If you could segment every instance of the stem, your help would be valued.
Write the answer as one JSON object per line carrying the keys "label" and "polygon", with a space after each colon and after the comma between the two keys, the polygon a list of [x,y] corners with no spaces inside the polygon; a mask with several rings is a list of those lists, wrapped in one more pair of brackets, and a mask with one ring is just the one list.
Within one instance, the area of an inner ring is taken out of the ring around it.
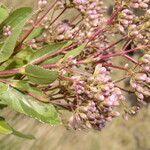
{"label": "stem", "polygon": [[115,18],[118,14],[123,8],[121,7],[119,8],[115,11],[107,22],[107,25],[109,25],[113,24],[113,22]]}
{"label": "stem", "polygon": [[70,108],[73,108],[73,105],[65,103],[53,101],[51,101],[49,102],[57,107],[61,107],[67,110],[71,111],[72,109]]}
{"label": "stem", "polygon": [[55,5],[57,2],[57,0],[55,0],[54,4],[50,7],[40,19],[35,22],[35,23],[29,31],[27,32],[18,45],[15,50],[15,55],[17,53],[22,45],[22,44],[32,32],[42,21],[51,10]]}
{"label": "stem", "polygon": [[60,74],[59,79],[71,82],[72,84],[74,81],[74,80],[68,77],[62,76]]}
{"label": "stem", "polygon": [[[106,51],[108,49],[113,47],[118,44],[126,38],[128,37],[126,35],[125,37],[121,39],[114,43],[113,43],[107,47],[100,50],[101,51]],[[96,53],[94,57],[98,56],[100,54],[97,53],[97,55]]]}
{"label": "stem", "polygon": [[133,40],[128,40],[124,45],[122,49],[125,50],[126,50],[129,45],[132,41]]}
{"label": "stem", "polygon": [[127,59],[136,64],[138,64],[138,62],[131,57],[125,54],[125,55],[122,56],[126,58],[127,58]]}
{"label": "stem", "polygon": [[135,48],[125,51],[121,51],[116,53],[106,55],[102,55],[102,57],[100,54],[100,59],[104,59],[117,56],[121,56],[131,52],[137,51],[143,48],[147,48],[150,47],[150,45],[144,45],[146,46],[142,46]]}
{"label": "stem", "polygon": [[[125,55],[122,56],[124,57],[132,62],[136,64],[138,64],[138,62],[131,57],[125,54]],[[130,43],[131,45],[132,40],[130,38],[125,44],[123,47],[124,52],[125,51],[129,45]]]}
{"label": "stem", "polygon": [[4,77],[11,76],[18,74],[21,74],[21,68],[19,69],[14,69],[10,70],[0,71],[0,77]]}
{"label": "stem", "polygon": [[[106,26],[107,28],[107,24],[108,26],[112,25],[115,18],[122,9],[122,7],[121,7],[113,13],[111,17],[107,20]],[[92,41],[98,36],[103,33],[107,31],[106,28],[101,29],[98,29],[89,39],[87,43],[87,44]]]}
{"label": "stem", "polygon": [[105,64],[102,66],[111,67],[116,69],[123,70],[129,72],[128,69],[118,66],[117,66],[110,64]]}
{"label": "stem", "polygon": [[129,77],[126,77],[122,78],[118,80],[114,81],[114,83],[118,83],[128,78]]}
{"label": "stem", "polygon": [[127,90],[119,86],[115,86],[117,87],[121,90],[128,93],[133,94],[134,92]]}
{"label": "stem", "polygon": [[39,59],[32,63],[35,65],[37,65],[41,63],[50,58],[62,53],[65,51],[75,48],[78,44],[76,43],[74,44],[71,45],[71,46],[61,49],[57,51],[44,56],[43,57]]}
{"label": "stem", "polygon": [[100,29],[96,31],[89,39],[87,43],[87,44],[92,41],[95,40],[96,37],[101,34],[107,31],[106,29]]}
{"label": "stem", "polygon": [[60,67],[56,64],[46,64],[41,66],[44,67],[42,68],[48,69]]}
{"label": "stem", "polygon": [[75,19],[79,19],[77,18],[81,16],[80,12],[77,16],[73,17],[70,21],[70,23],[74,23],[73,22],[77,20]]}
{"label": "stem", "polygon": [[39,97],[36,95],[32,93],[27,93],[27,94],[37,100],[45,103],[49,103],[49,101],[46,101],[42,98],[44,97]]}
{"label": "stem", "polygon": [[65,7],[61,13],[51,22],[49,26],[50,26],[54,23],[55,23],[56,20],[66,11],[67,7]]}

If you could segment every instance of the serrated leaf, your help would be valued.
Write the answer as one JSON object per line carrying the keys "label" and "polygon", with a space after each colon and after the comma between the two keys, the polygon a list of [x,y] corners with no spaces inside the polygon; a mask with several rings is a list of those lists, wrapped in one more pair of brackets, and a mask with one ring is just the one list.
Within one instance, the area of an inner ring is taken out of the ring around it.
{"label": "serrated leaf", "polygon": [[31,60],[33,60],[29,63],[31,63],[38,60],[39,59],[40,59],[46,55],[47,55],[61,49],[62,48],[64,48],[68,42],[64,42],[60,43],[55,43],[48,45],[47,44],[44,48],[40,49],[34,53]]}
{"label": "serrated leaf", "polygon": [[56,71],[47,70],[41,67],[34,65],[27,65],[25,69],[25,72],[29,80],[34,83],[39,84],[49,84],[55,81],[58,77],[58,72]]}
{"label": "serrated leaf", "polygon": [[0,26],[0,32],[2,32],[2,30],[5,25],[9,25],[10,26],[13,28],[19,25],[17,24],[23,20],[23,19],[28,17],[29,14],[31,14],[32,10],[30,7],[23,7],[18,9],[17,9],[10,14]]}
{"label": "serrated leaf", "polygon": [[74,58],[75,57],[79,55],[84,49],[86,45],[84,44],[83,44],[78,47],[72,50],[67,53],[66,54],[63,59],[65,61],[70,57]]}
{"label": "serrated leaf", "polygon": [[0,7],[0,25],[9,15],[8,9],[2,5]]}
{"label": "serrated leaf", "polygon": [[16,129],[14,129],[6,122],[4,118],[0,117],[0,134],[6,134],[4,135],[11,134],[12,134],[22,138],[31,139],[35,139],[35,137],[31,135],[27,135],[15,130]]}
{"label": "serrated leaf", "polygon": [[[0,63],[5,61],[12,55],[18,39],[22,31],[25,24],[30,18],[32,16],[32,12],[31,8],[29,12],[29,9],[25,10],[27,11],[24,10],[24,13],[19,12],[21,13],[20,14],[21,18],[18,19],[17,24],[12,30],[12,34],[7,38],[0,50]],[[23,15],[24,17],[21,16]]]}
{"label": "serrated leaf", "polygon": [[[8,91],[2,94],[0,94],[0,99],[6,103],[7,105],[16,111],[22,113],[38,120],[42,122],[48,123],[50,125],[57,125],[61,123],[58,113],[53,105],[49,104],[46,104],[42,102],[35,100],[33,97],[26,95],[11,87],[10,87]],[[1,85],[4,85],[2,82]]]}

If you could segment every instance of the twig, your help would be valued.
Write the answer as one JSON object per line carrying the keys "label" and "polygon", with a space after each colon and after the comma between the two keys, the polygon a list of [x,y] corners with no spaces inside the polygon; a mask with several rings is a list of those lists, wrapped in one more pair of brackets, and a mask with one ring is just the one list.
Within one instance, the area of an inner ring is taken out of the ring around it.
{"label": "twig", "polygon": [[129,72],[129,70],[125,68],[118,66],[117,66],[110,64],[103,64],[103,66],[110,67],[117,69],[122,70]]}
{"label": "twig", "polygon": [[32,63],[35,65],[37,65],[41,63],[50,58],[62,53],[65,51],[66,51],[70,50],[74,48],[79,44],[75,43],[74,45],[73,43],[71,46],[64,48],[52,53],[46,55]]}
{"label": "twig", "polygon": [[37,20],[30,30],[27,32],[20,42],[15,49],[15,51],[13,55],[15,55],[19,50],[22,45],[22,44],[32,32],[41,22],[51,10],[55,5],[57,2],[57,0],[55,0],[55,2],[53,4],[45,13],[39,20]]}
{"label": "twig", "polygon": [[21,69],[14,69],[10,70],[0,71],[0,77],[4,77],[11,76],[18,74],[21,74]]}
{"label": "twig", "polygon": [[[113,43],[107,47],[100,50],[102,52],[107,50],[113,47],[121,42],[126,38],[128,37],[126,36],[122,38],[116,42]],[[94,57],[98,56],[100,54],[96,53]]]}
{"label": "twig", "polygon": [[131,94],[134,93],[134,92],[127,90],[119,86],[115,86],[117,87],[123,91]]}
{"label": "twig", "polygon": [[67,7],[65,7],[61,13],[48,25],[50,26],[54,23],[55,23],[56,20],[66,11]]}
{"label": "twig", "polygon": [[121,56],[131,52],[137,51],[143,48],[147,48],[150,47],[150,45],[144,45],[146,46],[142,46],[135,48],[125,51],[121,51],[116,53],[106,55],[102,55],[102,57],[100,54],[100,59],[104,59],[117,56]]}

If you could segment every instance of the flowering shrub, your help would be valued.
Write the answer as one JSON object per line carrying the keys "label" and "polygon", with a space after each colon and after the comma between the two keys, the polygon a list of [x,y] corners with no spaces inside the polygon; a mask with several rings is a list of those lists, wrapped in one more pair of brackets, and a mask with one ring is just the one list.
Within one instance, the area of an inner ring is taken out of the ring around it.
{"label": "flowering shrub", "polygon": [[[9,12],[5,6],[1,5],[0,10],[0,90],[0,107],[10,107],[18,112],[25,114],[46,123],[53,125],[57,125],[62,123],[71,129],[89,129],[101,130],[109,122],[121,114],[116,109],[121,104],[125,104],[125,114],[135,114],[139,108],[150,96],[150,50],[150,17],[149,0],[116,0],[111,17],[107,16],[108,7],[106,7],[103,0],[56,0],[49,4],[47,0],[39,0],[37,9],[34,13],[31,8],[25,7]],[[31,136],[20,134],[9,126],[2,117],[0,120],[0,133],[8,134],[12,133],[24,137],[32,138]],[[134,93],[137,97],[138,104],[132,108],[126,106],[126,98],[124,92],[129,94]],[[129,67],[127,63],[122,66],[115,66],[113,59],[115,57],[123,57],[132,63],[132,67]],[[126,74],[120,80],[111,77],[113,72],[123,70]],[[127,90],[117,84],[122,81],[128,78],[130,79],[130,90]],[[143,57],[139,56],[138,61],[127,54],[141,50]],[[71,114],[64,118],[63,114],[63,110],[68,110]],[[138,15],[136,11],[142,12]]]}

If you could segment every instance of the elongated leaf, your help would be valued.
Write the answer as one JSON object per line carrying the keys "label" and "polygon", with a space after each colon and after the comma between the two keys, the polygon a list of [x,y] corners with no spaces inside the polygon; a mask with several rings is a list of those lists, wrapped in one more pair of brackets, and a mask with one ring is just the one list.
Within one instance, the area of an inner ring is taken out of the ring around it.
{"label": "elongated leaf", "polygon": [[39,99],[44,102],[48,102],[49,100],[47,96],[47,95],[44,94],[43,91],[42,91],[35,87],[32,87],[27,81],[17,80],[14,80],[10,81],[12,86],[23,92],[26,92],[30,94],[35,95],[33,96]]}
{"label": "elongated leaf", "polygon": [[[11,87],[10,87],[6,93],[0,94],[0,99],[3,101],[10,107],[16,111],[17,111],[24,114],[36,119],[37,119],[42,122],[48,123],[50,125],[57,125],[61,123],[60,119],[56,110],[54,106],[50,104],[46,104],[42,102],[38,101],[33,98],[29,96],[25,95],[17,90]],[[4,85],[2,82],[1,85]]]}
{"label": "elongated leaf", "polygon": [[78,47],[70,51],[64,56],[63,60],[66,61],[69,57],[73,57],[72,58],[77,56],[84,50],[85,46],[85,44],[83,44]]}
{"label": "elongated leaf", "polygon": [[29,139],[30,140],[34,139],[36,138],[32,135],[22,133],[14,129],[12,129],[13,133],[13,135],[17,136],[21,138]]}
{"label": "elongated leaf", "polygon": [[4,69],[7,70],[14,68],[19,68],[27,64],[30,60],[31,56],[33,53],[32,49],[30,47],[26,47],[28,48],[22,50],[18,53],[13,58],[9,59],[5,62],[3,64]]}
{"label": "elongated leaf", "polygon": [[57,79],[58,75],[58,72],[56,71],[47,70],[41,67],[34,65],[27,65],[25,69],[25,72],[28,77],[29,80],[34,83],[39,84],[49,84],[53,82]]}
{"label": "elongated leaf", "polygon": [[35,139],[35,137],[31,135],[27,135],[15,130],[16,129],[14,129],[6,122],[4,118],[0,117],[0,134],[7,134],[5,135],[10,134],[12,134],[22,138],[31,139]]}
{"label": "elongated leaf", "polygon": [[8,9],[2,5],[0,7],[0,25],[9,15]]}
{"label": "elongated leaf", "polygon": [[23,60],[24,61],[29,62],[31,58],[31,57],[33,54],[34,53],[32,48],[28,47],[27,48],[22,50],[18,53],[17,54],[16,56],[15,54],[15,58],[19,58]]}
{"label": "elongated leaf", "polygon": [[29,7],[23,7],[18,9],[17,9],[8,16],[5,20],[0,26],[0,32],[2,32],[2,30],[5,25],[9,25],[13,28],[19,25],[17,24],[23,20],[25,19],[23,18],[27,18],[30,13],[31,15],[32,9]]}
{"label": "elongated leaf", "polygon": [[5,121],[1,116],[0,119],[0,134],[11,134],[13,132],[12,129]]}
{"label": "elongated leaf", "polygon": [[0,110],[1,110],[4,108],[8,106],[5,104],[6,103],[0,100]]}
{"label": "elongated leaf", "polygon": [[43,28],[37,28],[33,30],[31,34],[30,34],[26,40],[27,41],[37,37],[41,35],[43,31]]}
{"label": "elongated leaf", "polygon": [[29,9],[27,9],[26,12],[22,13],[20,12],[21,14],[19,15],[23,16],[21,15],[25,13],[26,14],[25,16],[23,15],[25,17],[21,17],[22,19],[23,20],[19,19],[18,22],[18,24],[14,27],[12,33],[7,39],[0,50],[0,63],[5,61],[12,55],[17,42],[17,40],[19,37],[22,31],[25,24],[29,19],[32,15],[32,13],[31,8],[29,12]]}
{"label": "elongated leaf", "polygon": [[47,60],[46,61],[42,63],[42,65],[45,64],[52,64],[56,63],[62,58],[63,58],[64,55],[59,55],[57,56]]}
{"label": "elongated leaf", "polygon": [[[47,45],[43,48],[37,51],[33,54],[31,63],[34,61],[39,59],[45,56],[46,55],[47,55],[61,49],[67,46],[68,46],[68,42],[63,42],[61,43],[54,43],[50,45]],[[70,45],[70,42],[69,43]]]}
{"label": "elongated leaf", "polygon": [[0,94],[1,94],[7,91],[9,87],[9,86],[5,84],[6,85],[0,84]]}

